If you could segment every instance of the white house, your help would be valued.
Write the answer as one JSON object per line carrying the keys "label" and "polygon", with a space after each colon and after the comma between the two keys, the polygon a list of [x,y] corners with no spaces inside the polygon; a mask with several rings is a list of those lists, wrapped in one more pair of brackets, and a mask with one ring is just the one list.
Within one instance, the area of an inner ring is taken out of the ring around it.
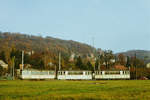
{"label": "white house", "polygon": [[8,64],[7,64],[2,60],[0,60],[0,67],[1,65],[4,69],[8,69]]}
{"label": "white house", "polygon": [[145,66],[148,68],[150,68],[150,63],[149,63]]}
{"label": "white house", "polygon": [[75,53],[72,53],[70,57],[69,61],[74,61],[75,55]]}

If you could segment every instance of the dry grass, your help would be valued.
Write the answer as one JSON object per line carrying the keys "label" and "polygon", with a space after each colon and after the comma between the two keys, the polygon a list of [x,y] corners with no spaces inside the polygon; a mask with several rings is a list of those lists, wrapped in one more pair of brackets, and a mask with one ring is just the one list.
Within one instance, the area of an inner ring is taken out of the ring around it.
{"label": "dry grass", "polygon": [[0,81],[0,100],[47,100],[150,100],[150,81],[148,80],[111,80],[101,81],[103,80],[97,81],[61,81],[57,80],[43,81],[28,81],[22,80],[24,81],[18,80],[16,81]]}

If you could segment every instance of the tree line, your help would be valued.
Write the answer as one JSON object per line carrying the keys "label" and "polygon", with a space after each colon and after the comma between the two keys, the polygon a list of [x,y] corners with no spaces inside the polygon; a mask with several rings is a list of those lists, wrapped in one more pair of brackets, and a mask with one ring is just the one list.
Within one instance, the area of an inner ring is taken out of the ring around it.
{"label": "tree line", "polygon": [[[101,53],[97,52],[93,55],[95,56],[89,59],[86,57],[78,55],[75,56],[73,61],[69,61],[70,55],[67,55],[62,53],[61,60],[61,69],[64,70],[92,70],[90,71],[99,70],[115,70],[114,67],[115,65],[119,65],[123,66],[128,69],[130,69],[132,77],[130,77],[134,79],[137,78],[148,77],[149,79],[150,73],[150,69],[147,69],[143,60],[137,58],[136,55],[132,57],[126,56],[122,54],[116,55],[110,50],[106,50]],[[30,64],[32,69],[47,70],[55,70],[56,67],[58,71],[59,60],[59,56],[55,54],[55,55],[47,50],[47,51],[30,53],[26,51],[25,50],[24,57],[24,64]],[[8,73],[10,73],[11,70],[13,65],[11,64],[13,63],[12,60],[14,56],[15,58],[15,69],[19,69],[19,67],[22,61],[22,51],[13,47],[12,48],[7,50],[3,51],[0,52],[0,59],[7,63],[9,67],[8,66],[8,71],[3,71],[3,74]],[[0,70],[2,71],[2,69],[0,66]]]}

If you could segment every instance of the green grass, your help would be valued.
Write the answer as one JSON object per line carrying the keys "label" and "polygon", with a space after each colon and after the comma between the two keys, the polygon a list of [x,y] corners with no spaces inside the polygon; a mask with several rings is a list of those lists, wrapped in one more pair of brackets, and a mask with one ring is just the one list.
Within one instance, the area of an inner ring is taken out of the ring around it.
{"label": "green grass", "polygon": [[150,100],[150,80],[111,80],[89,81],[61,81],[57,80],[43,81],[28,81],[22,80],[24,81],[18,80],[16,81],[0,81],[0,100]]}

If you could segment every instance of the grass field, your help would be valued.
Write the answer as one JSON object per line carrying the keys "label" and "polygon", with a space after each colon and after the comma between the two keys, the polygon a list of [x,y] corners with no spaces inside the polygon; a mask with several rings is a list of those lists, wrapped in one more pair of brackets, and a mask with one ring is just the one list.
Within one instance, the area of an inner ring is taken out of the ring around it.
{"label": "grass field", "polygon": [[43,81],[28,81],[22,80],[24,81],[18,80],[16,81],[0,81],[0,100],[150,100],[150,80],[107,80],[101,81],[103,80],[97,81],[61,81],[57,80]]}

